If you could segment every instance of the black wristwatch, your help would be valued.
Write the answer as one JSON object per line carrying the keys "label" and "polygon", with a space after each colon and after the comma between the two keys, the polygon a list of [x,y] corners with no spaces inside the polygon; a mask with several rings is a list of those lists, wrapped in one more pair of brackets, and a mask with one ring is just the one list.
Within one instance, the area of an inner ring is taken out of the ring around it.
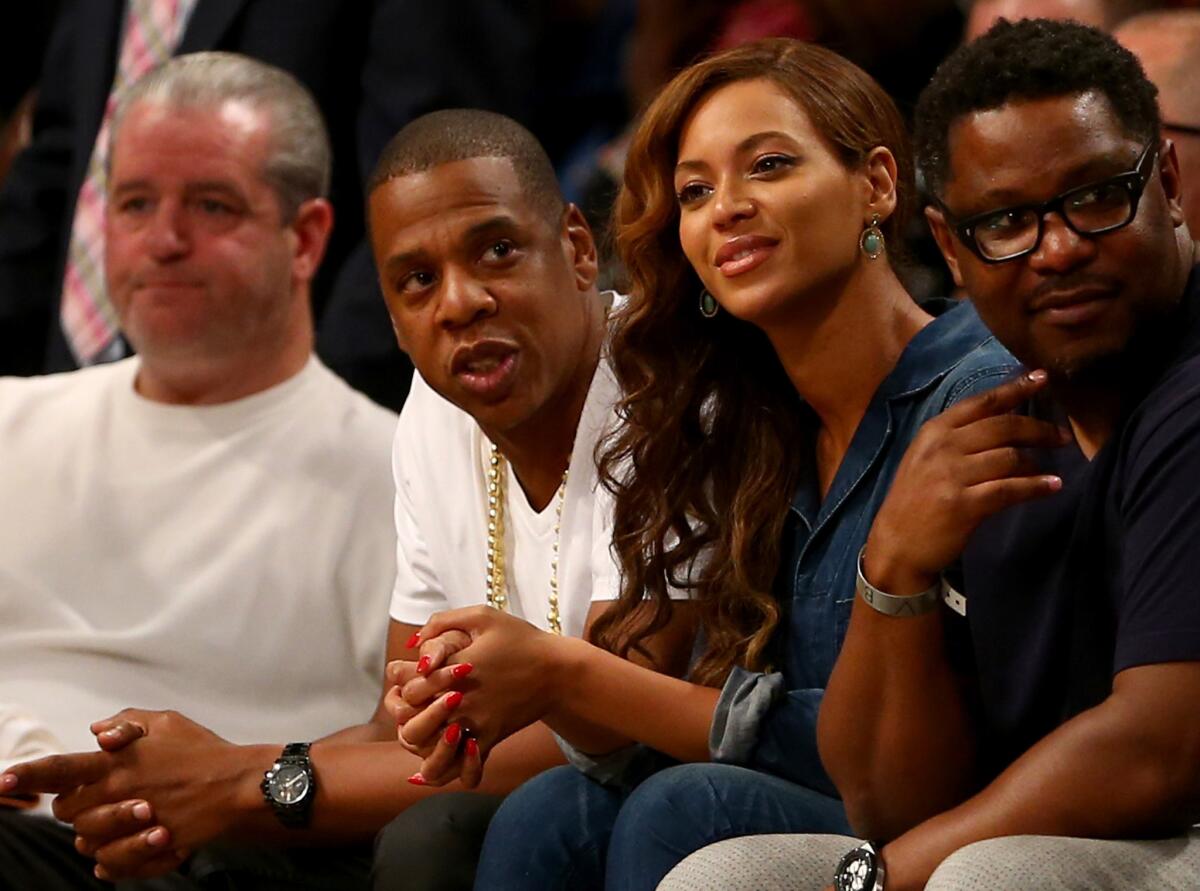
{"label": "black wristwatch", "polygon": [[843,856],[837,867],[833,882],[834,891],[884,891],[885,870],[880,852],[882,845],[868,841],[853,849]]}
{"label": "black wristwatch", "polygon": [[273,766],[266,771],[260,787],[265,801],[285,827],[298,829],[307,827],[310,823],[313,802],[316,795],[317,785],[309,754],[310,742],[287,744]]}

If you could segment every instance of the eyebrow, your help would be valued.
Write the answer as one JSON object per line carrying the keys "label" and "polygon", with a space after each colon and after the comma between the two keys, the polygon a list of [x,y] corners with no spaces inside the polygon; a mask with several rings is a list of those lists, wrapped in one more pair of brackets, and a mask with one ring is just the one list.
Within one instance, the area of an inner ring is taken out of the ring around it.
{"label": "eyebrow", "polygon": [[[1101,155],[1093,156],[1067,170],[1061,181],[1065,183],[1074,182],[1074,185],[1065,185],[1055,191],[1055,195],[1102,180],[1132,171],[1137,161],[1137,156],[1131,162],[1117,157],[1112,153],[1106,153]],[[994,208],[1001,210],[1008,207],[1042,203],[1040,201],[1028,199],[1015,189],[1005,187],[986,190],[978,195],[974,203],[984,209],[977,211],[973,210],[963,216],[973,215],[977,212],[982,213]]]}
{"label": "eyebrow", "polygon": [[511,216],[507,214],[498,214],[494,216],[474,224],[468,228],[464,234],[466,240],[472,240],[484,235],[496,232],[510,232],[519,228],[517,221]]}
{"label": "eyebrow", "polygon": [[[777,138],[795,142],[794,137],[781,131],[771,130],[753,134],[745,138],[735,146],[735,154],[742,154],[758,147],[761,143]],[[675,168],[676,172],[685,170],[700,169],[707,166],[704,161],[694,160],[684,160],[677,163]]]}
{"label": "eyebrow", "polygon": [[[460,241],[471,242],[490,234],[504,232],[511,232],[520,229],[518,222],[509,214],[498,214],[470,226],[462,234]],[[386,273],[391,273],[427,258],[427,253],[421,245],[410,250],[392,255],[384,261],[383,268]]]}
{"label": "eyebrow", "polygon": [[185,193],[210,192],[215,192],[241,198],[242,192],[238,188],[224,181],[216,180],[202,180],[204,181],[189,182],[185,184]]}

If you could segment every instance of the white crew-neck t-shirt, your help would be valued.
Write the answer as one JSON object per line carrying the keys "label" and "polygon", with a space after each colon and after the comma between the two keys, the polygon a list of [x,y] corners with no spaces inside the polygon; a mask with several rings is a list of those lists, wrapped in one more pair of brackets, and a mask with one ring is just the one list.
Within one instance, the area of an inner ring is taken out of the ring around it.
{"label": "white crew-neck t-shirt", "polygon": [[378,699],[394,566],[389,449],[396,417],[346,386],[314,358],[294,377],[261,393],[221,405],[190,407],[148,402],[132,388],[140,361],[136,359],[33,379],[0,379],[0,711],[36,719],[69,750],[97,748],[87,724],[127,706],[176,709],[235,742],[309,740],[369,718]]}
{"label": "white crew-neck t-shirt", "polygon": [[[435,612],[486,603],[486,476],[491,446],[473,418],[436,394],[418,375],[414,375],[411,392],[401,414],[392,453],[396,485],[397,575],[390,615],[401,623],[423,625]],[[560,616],[563,634],[581,636],[591,602],[614,600],[619,594],[619,569],[611,552],[612,504],[610,495],[599,485],[594,456],[597,441],[612,425],[619,388],[606,361],[602,359],[591,382],[575,437],[563,500],[558,567]],[[507,464],[504,554],[510,611],[543,629],[548,629],[549,583],[557,509],[557,493],[542,512],[534,512]]]}

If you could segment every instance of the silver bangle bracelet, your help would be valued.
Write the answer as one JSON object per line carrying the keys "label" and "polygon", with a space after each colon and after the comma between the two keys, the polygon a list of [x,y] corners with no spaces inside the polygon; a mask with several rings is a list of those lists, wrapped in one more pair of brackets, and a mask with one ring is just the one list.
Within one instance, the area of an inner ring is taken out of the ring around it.
{"label": "silver bangle bracelet", "polygon": [[897,617],[914,617],[926,614],[934,610],[942,598],[945,585],[941,580],[933,586],[916,594],[904,596],[893,595],[876,588],[866,580],[863,571],[863,558],[866,548],[865,544],[858,554],[856,592],[868,606],[885,615]]}

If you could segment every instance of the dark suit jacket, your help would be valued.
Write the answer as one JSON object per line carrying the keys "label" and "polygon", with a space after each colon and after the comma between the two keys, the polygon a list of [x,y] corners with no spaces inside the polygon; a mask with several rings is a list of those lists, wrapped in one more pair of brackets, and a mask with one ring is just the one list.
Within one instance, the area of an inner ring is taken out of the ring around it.
{"label": "dark suit jacket", "polygon": [[[314,293],[318,322],[318,351],[336,371],[385,404],[398,405],[407,389],[409,367],[395,346],[363,238],[361,187],[387,139],[412,117],[443,106],[487,107],[527,121],[533,106],[533,55],[539,26],[536,5],[515,0],[461,0],[454,3],[402,0],[199,0],[177,52],[217,49],[244,53],[293,72],[314,94],[330,128],[335,160],[332,196],[337,217],[333,240]],[[114,74],[124,9],[124,0],[64,0],[48,49],[39,88],[32,145],[17,158],[0,194],[0,373],[27,374],[72,367],[57,319],[64,259],[77,194],[85,172]]]}

